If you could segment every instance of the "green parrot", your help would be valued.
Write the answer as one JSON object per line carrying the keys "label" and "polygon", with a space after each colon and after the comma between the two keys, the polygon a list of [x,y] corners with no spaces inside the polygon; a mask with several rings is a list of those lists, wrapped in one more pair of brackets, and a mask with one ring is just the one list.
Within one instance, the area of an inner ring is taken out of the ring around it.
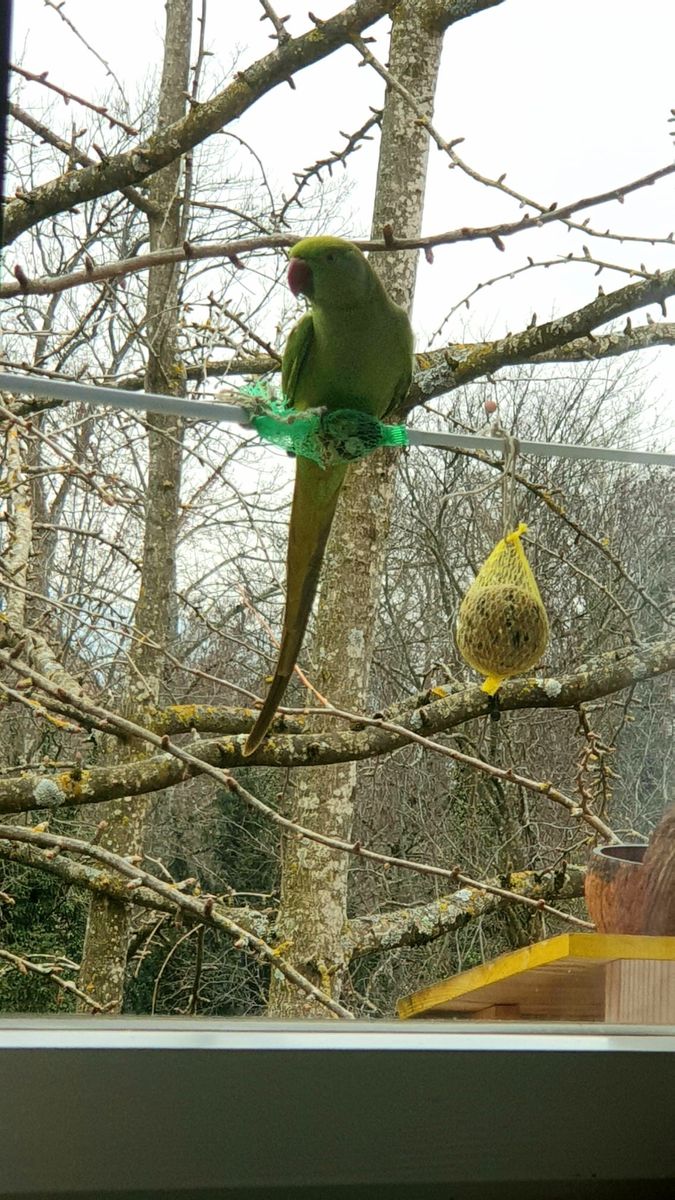
{"label": "green parrot", "polygon": [[[295,410],[302,411],[314,408],[358,410],[381,419],[404,399],[411,382],[413,359],[413,335],[406,312],[388,297],[380,280],[361,251],[351,243],[337,238],[322,236],[303,239],[291,249],[287,283],[294,295],[305,295],[312,308],[291,331],[282,360],[282,388]],[[276,670],[261,711],[246,742],[243,755],[251,755],[263,740],[293,673],[317,589],[322,560],[348,463],[322,468],[306,457],[298,457],[288,539],[286,603],[280,650]]]}

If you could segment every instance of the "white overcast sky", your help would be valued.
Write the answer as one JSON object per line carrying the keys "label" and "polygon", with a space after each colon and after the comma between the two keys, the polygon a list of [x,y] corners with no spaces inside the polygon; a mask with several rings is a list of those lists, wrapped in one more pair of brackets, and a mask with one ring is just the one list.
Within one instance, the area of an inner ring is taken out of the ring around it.
{"label": "white overcast sky", "polygon": [[[675,1],[662,0],[506,0],[502,5],[455,25],[447,34],[434,120],[444,137],[465,137],[461,153],[475,167],[493,178],[505,171],[511,186],[547,203],[562,203],[627,182],[672,161],[674,144],[668,119],[675,102]],[[359,54],[350,47],[296,76],[297,89],[276,88],[234,127],[264,159],[275,182],[290,192],[293,172],[341,145],[339,131],[357,129],[368,115],[368,105],[382,105],[382,82],[369,68],[358,68]],[[559,258],[588,240],[594,254],[610,262],[664,269],[675,267],[675,248],[576,238],[554,227],[512,239],[502,254],[489,242],[453,246],[437,252],[433,267],[421,261],[415,317],[418,347],[423,347],[449,308],[481,281],[535,259]],[[535,310],[540,321],[591,300],[599,286],[591,268],[572,266],[533,271],[485,290],[449,326],[445,337],[494,336],[525,326]],[[112,68],[132,100],[147,73],[159,70],[165,5],[159,0],[67,0],[63,11]],[[19,0],[14,7],[14,55],[28,68],[91,98],[98,98],[111,86],[104,69],[43,0]],[[424,231],[428,233],[520,216],[517,206],[449,171],[444,156],[432,148]],[[207,11],[207,44],[212,52],[210,78],[223,80],[273,48],[258,0],[210,0]],[[675,176],[657,186],[591,213],[592,227],[661,238],[675,228]],[[352,158],[349,234],[368,234],[377,152],[373,145]],[[279,0],[277,11],[290,14],[289,31],[296,35],[309,27],[307,8],[324,18],[344,7],[339,0]],[[675,379],[675,348],[646,356],[663,399],[665,417]],[[607,292],[630,281],[625,274],[604,272],[600,281]],[[379,23],[377,53],[385,58],[387,21]],[[36,84],[23,89],[23,103],[40,101]]]}

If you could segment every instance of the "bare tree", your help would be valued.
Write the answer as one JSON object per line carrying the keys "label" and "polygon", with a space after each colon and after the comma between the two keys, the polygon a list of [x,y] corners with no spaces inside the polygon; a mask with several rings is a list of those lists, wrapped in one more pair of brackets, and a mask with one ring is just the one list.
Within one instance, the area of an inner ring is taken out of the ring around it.
{"label": "bare tree", "polygon": [[[179,520],[183,423],[174,417],[154,413],[148,418],[147,449],[148,464],[144,506],[144,527],[139,586],[132,625],[136,643],[130,663],[130,674],[121,699],[122,710],[141,723],[161,699],[164,670],[163,644],[170,643],[175,622],[175,565]],[[122,1009],[130,919],[129,907],[103,896],[92,898],[80,974],[80,990],[98,997],[107,1008]],[[178,356],[179,266],[171,264],[149,270],[145,331],[147,350],[144,385],[149,392],[171,395],[184,393],[184,374]],[[179,120],[184,116],[189,78],[192,18],[192,0],[172,0],[167,4],[163,71],[158,102],[158,130]],[[185,209],[190,200],[188,176],[183,179],[181,159],[176,159],[151,178],[148,190],[150,252],[178,244],[185,224]],[[126,799],[106,805],[101,844],[122,856],[142,853],[148,802]],[[139,752],[132,740],[125,748],[114,747],[114,758],[131,760]]]}

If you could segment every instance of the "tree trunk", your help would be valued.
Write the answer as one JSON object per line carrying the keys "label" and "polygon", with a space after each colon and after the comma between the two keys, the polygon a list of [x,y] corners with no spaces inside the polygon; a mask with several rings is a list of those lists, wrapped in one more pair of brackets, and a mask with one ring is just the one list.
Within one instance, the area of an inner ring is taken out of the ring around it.
{"label": "tree trunk", "polygon": [[[396,454],[381,451],[351,468],[344,486],[324,565],[315,641],[317,686],[336,706],[358,709],[365,705],[397,462]],[[346,967],[341,933],[346,919],[349,858],[317,844],[286,837],[283,849],[282,895],[277,930],[282,940],[292,943],[286,956],[300,971],[338,998]],[[415,237],[421,230],[429,142],[427,133],[399,93],[388,88],[385,104],[372,232],[379,235],[384,224],[390,224],[399,237]],[[405,0],[394,10],[389,63],[391,72],[431,114],[442,45],[442,33],[425,28],[420,0]],[[293,778],[291,814],[296,822],[349,839],[353,822],[356,766],[350,764],[296,771]],[[417,253],[378,255],[374,264],[391,297],[410,311],[414,293]],[[270,981],[269,1012],[276,1016],[321,1016],[320,1010],[278,975]]]}
{"label": "tree trunk", "polygon": [[[121,710],[143,725],[146,714],[159,703],[164,659],[159,647],[169,639],[174,621],[173,601],[182,455],[182,424],[176,416],[148,414],[148,469],[141,581],[134,617],[133,666]],[[130,920],[130,907],[103,896],[91,899],[80,974],[80,988],[117,1012],[122,1009]],[[178,265],[158,266],[149,271],[146,322],[148,353],[145,381],[146,390],[175,396],[184,393],[184,373],[177,357],[177,327],[180,269]],[[193,0],[167,0],[164,62],[158,109],[159,130],[184,115],[189,75]],[[183,203],[179,193],[181,162],[180,158],[151,179],[148,196],[156,211],[149,218],[151,251],[179,245],[183,235]],[[150,801],[123,799],[106,805],[100,815],[108,822],[100,843],[121,856],[141,853]],[[129,744],[122,750],[114,748],[117,761],[146,752],[144,747]]]}

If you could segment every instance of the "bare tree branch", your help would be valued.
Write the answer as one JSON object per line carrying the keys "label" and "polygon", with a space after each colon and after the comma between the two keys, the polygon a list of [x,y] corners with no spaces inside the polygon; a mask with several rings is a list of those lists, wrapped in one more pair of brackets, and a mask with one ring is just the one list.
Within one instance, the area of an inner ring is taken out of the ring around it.
{"label": "bare tree branch", "polygon": [[[675,324],[667,322],[652,322],[619,332],[575,338],[566,344],[533,356],[529,361],[533,364],[598,361],[608,357],[615,357],[637,351],[675,344]],[[278,359],[262,356],[249,358],[213,359],[195,366],[186,366],[186,376],[189,381],[200,382],[207,378],[225,378],[231,376],[268,375],[278,370]],[[485,347],[494,343],[450,343],[441,350],[421,351],[416,355],[417,367],[413,385],[421,395],[419,383],[433,356],[444,356],[447,361],[476,356]],[[96,379],[95,383],[112,383],[121,390],[136,391],[143,387],[143,378],[141,372],[112,380],[108,377]],[[18,416],[62,404],[62,401],[37,400],[16,406],[14,410]],[[438,365],[439,359],[433,358],[434,364]],[[12,367],[3,361],[2,366]]]}
{"label": "bare tree branch", "polygon": [[[84,167],[98,165],[95,160],[91,158],[72,143],[66,141],[37,119],[11,101],[8,105],[8,110],[10,115],[28,128],[45,142],[49,143],[65,155],[70,161]],[[130,187],[121,188],[122,193],[134,206],[148,214],[154,212],[154,206],[134,188]]]}
{"label": "bare tree branch", "polygon": [[[54,854],[53,850],[6,839],[0,839],[0,859],[49,874],[65,883],[117,901],[153,911],[176,915],[179,910],[173,898],[161,895],[148,887],[142,886],[129,890],[123,879],[112,874],[109,869],[101,868],[80,862],[63,854]],[[228,904],[225,914],[248,931],[265,938],[272,934],[272,923],[268,915],[255,910]],[[213,906],[216,913],[221,909],[217,899]]]}
{"label": "bare tree branch", "polygon": [[66,850],[99,860],[129,879],[133,887],[144,886],[156,892],[158,896],[173,901],[178,908],[199,921],[212,924],[230,935],[237,949],[255,953],[272,968],[281,971],[291,983],[336,1016],[350,1019],[353,1014],[314,985],[285,961],[281,954],[263,939],[239,925],[223,912],[216,912],[212,897],[199,898],[178,892],[174,886],[144,870],[136,863],[95,845],[79,839],[16,826],[0,826],[0,837],[55,851]]}
{"label": "bare tree branch", "polygon": [[[430,352],[422,357],[427,370],[416,376],[406,401],[407,409],[426,399],[446,393],[506,366],[542,360],[541,355],[552,352],[592,333],[594,329],[649,304],[659,304],[665,316],[665,300],[675,293],[675,269],[606,294],[602,293],[582,308],[551,321],[502,338],[455,357],[444,349]],[[555,360],[555,352],[550,357]]]}
{"label": "bare tree branch", "polygon": [[[344,933],[345,948],[350,959],[356,959],[366,954],[387,952],[401,946],[422,946],[458,929],[470,921],[482,918],[514,902],[494,892],[479,888],[464,887],[428,902],[406,908],[354,917],[347,922]],[[142,885],[130,890],[122,880],[111,876],[111,871],[80,863],[64,854],[53,855],[53,851],[7,839],[0,839],[0,859],[51,874],[70,885],[111,897],[120,902],[153,911],[174,914],[180,910],[174,898],[169,899]],[[538,904],[548,904],[583,896],[585,868],[564,863],[558,870],[514,872],[503,879],[488,879],[488,886],[503,887]],[[249,931],[267,940],[273,935],[273,917],[254,910],[228,906],[224,914]],[[212,910],[217,916],[221,910],[217,901]],[[204,922],[216,926],[209,917]]]}
{"label": "bare tree branch", "polygon": [[[348,920],[343,938],[352,960],[370,953],[402,947],[423,946],[503,907],[506,901],[497,894],[478,888],[464,887],[457,891],[423,904]],[[564,864],[559,871],[524,871],[511,874],[503,880],[488,880],[492,884],[502,883],[510,890],[537,902],[557,901],[583,896],[585,868]]]}
{"label": "bare tree branch", "polygon": [[93,996],[84,994],[71,980],[63,977],[55,964],[39,964],[24,956],[19,956],[4,949],[0,948],[0,960],[4,960],[20,973],[25,974],[31,973],[47,979],[58,988],[78,998],[86,1008],[95,1012],[106,1012],[106,1006],[98,1002]]}
{"label": "bare tree branch", "polygon": [[[363,63],[369,64],[385,81],[388,87],[399,93],[439,149],[449,157],[453,166],[458,168],[471,179],[485,187],[492,188],[518,202],[521,207],[534,207],[538,213],[535,224],[544,224],[554,220],[562,220],[568,227],[595,235],[595,231],[590,229],[588,218],[581,224],[569,220],[571,213],[579,208],[588,208],[613,200],[623,203],[625,196],[645,186],[649,186],[675,171],[675,164],[671,164],[627,185],[571,205],[559,206],[557,202],[544,204],[505,184],[505,174],[495,179],[482,174],[460,157],[454,148],[464,140],[462,136],[448,141],[436,129],[428,112],[417,103],[410,90],[371,53],[364,39],[355,34],[349,39],[363,56]],[[493,236],[497,249],[502,250],[501,238],[505,233],[495,229]],[[518,226],[505,226],[507,234],[518,231]],[[671,232],[665,241],[672,243],[675,235]],[[621,238],[607,231],[603,236]],[[524,219],[527,224],[532,220],[527,212]]]}
{"label": "bare tree branch", "polygon": [[[296,767],[362,760],[391,753],[407,744],[407,737],[379,728],[316,734],[289,734],[269,737],[251,759],[243,759],[243,734],[190,744],[189,767],[169,753],[107,767],[95,767],[48,776],[27,773],[23,778],[0,780],[0,813],[19,812],[52,805],[77,805],[164,790],[200,773],[200,767],[273,766]],[[532,708],[576,708],[582,703],[616,692],[637,682],[672,670],[675,665],[675,643],[658,642],[607,652],[592,663],[561,679],[530,679],[505,683],[500,690],[500,707],[504,711]],[[477,684],[433,701],[406,714],[399,708],[397,724],[426,736],[446,732],[468,721],[490,713],[490,700]],[[58,689],[8,653],[0,650],[0,662],[20,673],[31,675],[41,689],[85,710],[101,711],[78,697],[70,697],[64,688]],[[145,737],[162,745],[161,737],[145,730]],[[122,729],[119,717],[113,720]]]}
{"label": "bare tree branch", "polygon": [[504,0],[426,0],[425,20],[430,26],[434,26],[441,30],[447,29],[450,25],[468,17],[496,6],[504,2]]}
{"label": "bare tree branch", "polygon": [[[64,275],[29,279],[22,270],[19,282],[0,285],[0,298],[29,294],[55,294],[84,284],[117,278],[145,271],[157,265],[214,258],[229,258],[235,261],[249,253],[266,249],[275,250],[289,248],[300,238],[292,235],[275,234],[222,242],[208,243],[188,242],[180,246],[136,256]],[[365,251],[376,253],[419,249],[427,253],[436,247],[478,240],[496,241],[558,221],[564,221],[571,213],[618,199],[634,191],[650,186],[660,179],[675,173],[675,164],[669,164],[645,176],[597,195],[576,200],[563,206],[556,206],[533,216],[527,214],[517,222],[506,222],[483,227],[464,227],[422,237],[396,237],[394,231],[388,231],[385,239],[355,239],[355,244]],[[79,179],[85,174],[84,169],[72,178]],[[20,199],[28,204],[27,194]],[[672,235],[665,241],[672,242]]]}
{"label": "bare tree branch", "polygon": [[44,72],[37,74],[29,71],[15,64],[10,64],[10,70],[31,82],[37,83],[57,93],[67,103],[72,101],[91,110],[104,118],[113,126],[117,126],[130,135],[138,135],[138,129],[122,121],[111,114],[106,106],[96,104],[65,89],[53,83],[47,78],[48,72]]}
{"label": "bare tree branch", "polygon": [[305,34],[282,43],[269,55],[236,74],[232,83],[210,101],[194,106],[186,116],[125,153],[113,155],[99,165],[61,176],[8,203],[5,215],[5,238],[8,245],[21,233],[37,224],[46,217],[121,188],[141,182],[240,116],[264,95],[299,71],[321,60],[346,43],[352,33],[361,31],[386,14],[391,5],[391,0],[357,0],[341,12]]}
{"label": "bare tree branch", "polygon": [[72,32],[75,36],[85,47],[106,69],[106,74],[112,78],[116,85],[126,105],[126,98],[124,89],[117,76],[108,63],[86,39],[64,11],[65,5],[62,0],[44,0],[45,6],[53,10]]}

